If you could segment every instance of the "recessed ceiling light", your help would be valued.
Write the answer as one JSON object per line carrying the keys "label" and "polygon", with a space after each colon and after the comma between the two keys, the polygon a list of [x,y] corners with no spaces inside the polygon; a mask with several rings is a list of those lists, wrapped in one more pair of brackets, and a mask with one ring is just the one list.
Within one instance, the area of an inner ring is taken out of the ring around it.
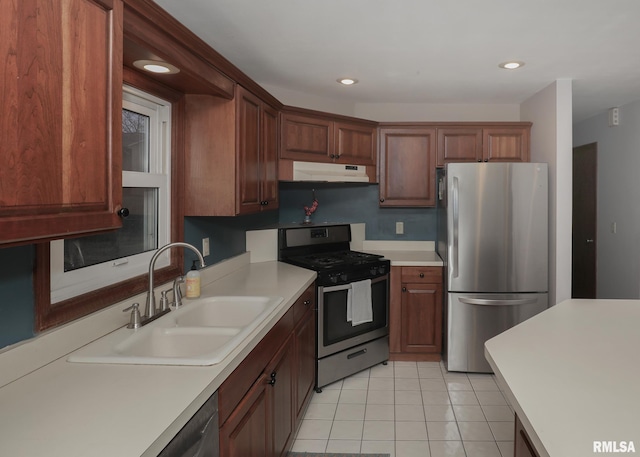
{"label": "recessed ceiling light", "polygon": [[142,69],[149,72],[160,74],[176,74],[180,72],[178,68],[168,63],[160,61],[144,60],[138,60],[133,63],[136,68]]}
{"label": "recessed ceiling light", "polygon": [[357,83],[358,83],[358,81],[357,79],[349,78],[340,78],[342,79],[338,79],[337,82],[341,83],[341,84],[349,86],[349,85],[353,85]]}
{"label": "recessed ceiling light", "polygon": [[499,64],[499,67],[505,69],[511,70],[516,69],[522,67],[526,63],[519,61],[507,61],[509,62],[504,62]]}

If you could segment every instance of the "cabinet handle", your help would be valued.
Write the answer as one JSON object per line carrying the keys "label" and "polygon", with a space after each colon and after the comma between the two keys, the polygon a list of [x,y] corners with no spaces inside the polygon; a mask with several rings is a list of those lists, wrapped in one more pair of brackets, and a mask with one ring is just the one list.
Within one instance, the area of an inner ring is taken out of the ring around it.
{"label": "cabinet handle", "polygon": [[420,278],[424,278],[424,273],[421,272],[419,275]]}
{"label": "cabinet handle", "polygon": [[406,292],[407,291],[406,287],[402,287],[402,292]]}
{"label": "cabinet handle", "polygon": [[268,384],[272,386],[275,385],[276,381],[276,372],[272,372],[270,376],[271,379],[269,380]]}
{"label": "cabinet handle", "polygon": [[482,159],[478,159],[477,162],[482,162]]}
{"label": "cabinet handle", "polygon": [[380,200],[379,200],[381,203],[385,201],[385,198],[380,198]]}
{"label": "cabinet handle", "polygon": [[488,162],[488,159],[484,159],[484,162]]}
{"label": "cabinet handle", "polygon": [[117,213],[121,218],[125,218],[129,216],[130,212],[128,208],[121,208]]}
{"label": "cabinet handle", "polygon": [[335,158],[337,157],[333,154],[330,154],[330,158],[334,159]]}
{"label": "cabinet handle", "polygon": [[306,306],[308,306],[312,303],[311,302],[310,300],[306,300],[302,303]]}

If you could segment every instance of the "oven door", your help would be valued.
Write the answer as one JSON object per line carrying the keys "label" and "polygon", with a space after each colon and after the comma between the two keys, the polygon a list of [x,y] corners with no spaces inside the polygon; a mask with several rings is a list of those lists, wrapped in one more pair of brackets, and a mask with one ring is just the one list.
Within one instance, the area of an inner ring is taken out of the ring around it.
{"label": "oven door", "polygon": [[318,286],[318,359],[389,334],[388,324],[389,308],[389,278],[388,274],[371,280],[371,296],[373,312],[373,321],[354,326],[347,319],[347,294],[352,285],[348,284],[334,286]]}

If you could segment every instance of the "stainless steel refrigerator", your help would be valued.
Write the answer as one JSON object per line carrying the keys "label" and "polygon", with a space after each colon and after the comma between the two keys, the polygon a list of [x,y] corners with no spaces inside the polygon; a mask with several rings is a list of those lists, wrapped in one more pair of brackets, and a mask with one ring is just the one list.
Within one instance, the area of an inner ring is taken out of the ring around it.
{"label": "stainless steel refrigerator", "polygon": [[546,309],[548,305],[548,179],[547,163],[455,163],[438,172],[438,232],[437,249],[445,264],[444,343],[443,357],[448,371],[475,372],[492,372],[484,356],[484,342],[492,337]]}

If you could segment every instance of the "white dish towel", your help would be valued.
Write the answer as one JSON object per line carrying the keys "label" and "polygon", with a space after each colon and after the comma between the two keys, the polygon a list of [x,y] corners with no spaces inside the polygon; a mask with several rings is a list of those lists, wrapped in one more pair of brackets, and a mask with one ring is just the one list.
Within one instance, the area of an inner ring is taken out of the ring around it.
{"label": "white dish towel", "polygon": [[373,321],[373,313],[371,295],[371,279],[351,283],[351,287],[348,291],[347,296],[347,321],[352,323],[352,326],[356,326],[365,323]]}

